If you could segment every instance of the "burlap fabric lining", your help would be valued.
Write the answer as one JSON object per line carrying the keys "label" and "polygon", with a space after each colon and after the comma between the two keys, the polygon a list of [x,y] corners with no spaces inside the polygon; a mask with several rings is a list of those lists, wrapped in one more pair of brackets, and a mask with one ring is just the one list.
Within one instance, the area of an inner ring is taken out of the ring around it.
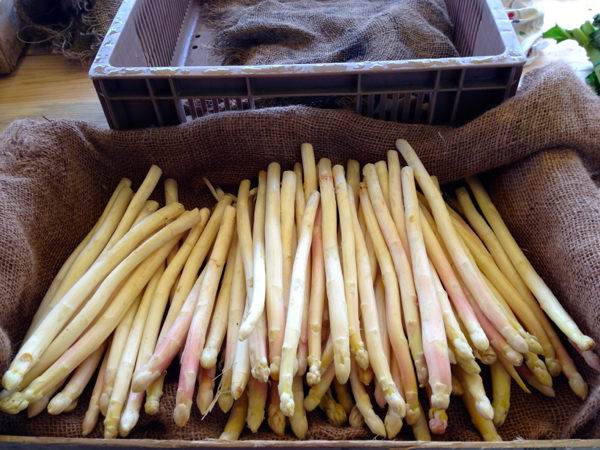
{"label": "burlap fabric lining", "polygon": [[214,50],[225,55],[225,65],[305,64],[399,60],[454,57],[459,56],[452,42],[453,29],[444,0],[404,0],[391,2],[379,0],[209,0],[204,8],[204,17],[215,30]]}
{"label": "burlap fabric lining", "polygon": [[[25,120],[12,124],[0,138],[0,310],[0,370],[5,370],[12,352],[17,347],[44,292],[62,262],[91,227],[121,176],[131,177],[136,188],[153,162],[181,183],[182,201],[188,208],[214,204],[202,182],[203,177],[233,192],[242,178],[253,178],[272,161],[279,161],[286,170],[300,159],[300,143],[313,142],[317,157],[327,156],[339,164],[352,157],[363,163],[381,160],[399,136],[411,142],[431,173],[445,183],[480,172],[493,199],[521,246],[584,332],[600,343],[600,194],[589,174],[600,169],[600,100],[563,65],[528,73],[517,96],[461,128],[408,125],[373,120],[345,112],[296,107],[218,114],[176,127],[125,132],[104,131],[82,122],[59,120],[40,123]],[[513,385],[509,416],[499,432],[504,439],[553,439],[575,437],[600,438],[600,376],[588,369],[579,356],[572,353],[576,363],[590,388],[589,397],[584,403],[571,392],[563,375],[555,379],[556,399],[548,399],[535,392],[527,396]],[[171,419],[178,374],[175,366],[170,372],[160,413],[152,418],[143,414],[131,438],[180,439],[218,439],[226,417],[216,410],[203,421],[194,406],[190,423],[184,428],[177,427]],[[87,389],[74,413],[53,417],[44,413],[29,421],[23,413],[16,416],[0,414],[0,434],[78,437],[91,390]],[[309,414],[309,439],[373,439],[367,429],[335,428],[329,426],[321,412]],[[448,433],[433,439],[454,440],[480,440],[459,398],[451,398]],[[242,439],[276,439],[265,424],[255,436],[245,430]],[[405,426],[399,439],[413,439],[410,427]],[[91,437],[102,437],[102,425],[98,426]],[[484,367],[483,378],[489,383],[489,371]]]}

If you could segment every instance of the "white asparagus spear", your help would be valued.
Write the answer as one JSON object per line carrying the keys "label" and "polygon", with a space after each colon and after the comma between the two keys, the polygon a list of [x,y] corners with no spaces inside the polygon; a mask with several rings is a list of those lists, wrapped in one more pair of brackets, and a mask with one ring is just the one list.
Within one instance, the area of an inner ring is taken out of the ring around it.
{"label": "white asparagus spear", "polygon": [[400,307],[400,297],[398,281],[392,260],[371,205],[370,198],[366,185],[360,184],[359,193],[368,231],[372,239],[382,275],[385,294],[385,306],[388,335],[393,350],[397,360],[401,366],[402,380],[408,408],[415,411],[418,407],[417,381],[415,374],[415,370],[408,343],[404,334],[404,328],[402,322],[402,315]]}
{"label": "white asparagus spear", "polygon": [[322,233],[326,278],[326,286],[329,309],[330,326],[333,339],[336,377],[340,383],[345,383],[348,379],[350,371],[349,325],[344,283],[337,239],[337,211],[331,167],[331,162],[327,159],[321,159],[319,163],[319,177],[321,193],[322,211]]}
{"label": "white asparagus spear", "polygon": [[292,237],[293,233],[295,218],[295,208],[296,174],[292,171],[284,171],[282,176],[281,187],[280,210],[281,237],[282,255],[282,273],[283,287],[284,317],[287,317],[287,313],[289,301],[292,268],[294,259],[293,248],[293,241]]}
{"label": "white asparagus spear", "polygon": [[226,334],[228,321],[229,305],[230,301],[233,276],[235,269],[235,262],[238,244],[237,234],[234,234],[232,243],[231,243],[223,277],[214,309],[213,315],[210,321],[210,330],[207,336],[206,341],[201,357],[200,361],[203,368],[209,369],[215,366],[217,362],[217,358]]}
{"label": "white asparagus spear", "polygon": [[9,390],[19,385],[25,375],[33,366],[75,312],[104,278],[122,262],[120,273],[123,277],[116,283],[115,288],[141,260],[146,258],[148,254],[161,245],[159,233],[136,249],[140,242],[169,220],[183,214],[183,206],[179,204],[173,204],[154,213],[134,228],[109,252],[104,257],[100,257],[88,271],[73,286],[43,320],[27,342],[23,345],[3,378],[3,386]]}
{"label": "white asparagus spear", "polygon": [[266,304],[268,331],[270,371],[272,379],[278,379],[279,370],[284,334],[285,321],[283,291],[283,257],[281,235],[280,204],[281,197],[280,192],[281,169],[278,163],[270,163],[267,173],[266,206],[265,225],[266,293]]}
{"label": "white asparagus spear", "polygon": [[159,205],[157,201],[149,200],[145,202],[145,203],[142,209],[136,218],[132,226],[133,227],[135,226],[147,217],[155,212],[159,209]]}
{"label": "white asparagus spear", "polygon": [[279,408],[278,382],[276,380],[272,380],[270,386],[269,403],[267,411],[268,417],[267,422],[272,431],[279,436],[284,436],[286,423],[286,418]]}
{"label": "white asparagus spear", "polygon": [[[170,178],[164,180],[165,204],[168,205],[174,202],[179,202],[178,184],[176,180]],[[179,249],[179,244],[173,248],[171,252],[167,258],[167,266],[172,261]]]}
{"label": "white asparagus spear", "polygon": [[364,386],[358,378],[358,374],[356,370],[356,363],[353,359],[352,363],[353,367],[350,376],[350,382],[353,395],[356,402],[356,406],[370,430],[376,435],[384,437],[386,436],[386,429],[383,422],[374,411],[370,398],[366,391]]}
{"label": "white asparagus spear", "polygon": [[459,379],[464,381],[464,386],[469,392],[473,398],[477,411],[483,419],[489,420],[493,420],[494,416],[494,410],[486,394],[483,384],[483,380],[479,374],[471,374],[462,369],[459,365],[454,365],[452,369]]}
{"label": "white asparagus spear", "polygon": [[234,400],[238,400],[245,390],[250,377],[251,371],[249,355],[249,340],[247,339],[243,341],[238,341],[236,346],[232,369],[231,394]]}
{"label": "white asparagus spear", "polygon": [[[388,403],[401,419],[406,413],[404,401],[399,395],[398,388],[393,381],[390,370],[390,359],[389,342],[386,331],[385,337],[381,332],[378,317],[378,306],[375,294],[366,244],[359,224],[353,194],[350,194],[351,217],[355,241],[357,270],[361,275],[358,279],[359,296],[367,347],[371,355],[370,364]],[[383,339],[386,339],[387,346],[383,344]],[[384,320],[384,324],[387,332],[387,325]]]}
{"label": "white asparagus spear", "polygon": [[293,264],[290,291],[290,299],[287,320],[285,326],[285,333],[282,349],[281,364],[279,376],[279,382],[280,408],[285,415],[290,417],[294,414],[295,408],[292,387],[295,370],[294,366],[302,327],[302,309],[304,305],[306,267],[309,255],[312,238],[314,221],[320,198],[319,192],[315,191],[310,195],[304,214],[298,247]]}
{"label": "white asparagus spear", "polygon": [[214,397],[214,392],[216,371],[217,367],[215,365],[208,369],[200,368],[198,377],[199,383],[198,391],[196,399],[196,404],[201,414],[205,416],[211,411]]}
{"label": "white asparagus spear", "polygon": [[38,415],[44,411],[49,403],[53,395],[63,386],[67,379],[65,378],[48,391],[43,397],[36,401],[30,403],[27,408],[27,414],[28,420]]}
{"label": "white asparagus spear", "polygon": [[402,170],[402,184],[406,216],[406,222],[416,288],[419,298],[420,313],[423,332],[423,347],[429,371],[429,382],[432,392],[431,403],[433,407],[439,410],[444,410],[448,408],[451,389],[451,375],[443,310],[435,288],[434,275],[426,251],[420,221],[419,207],[414,180],[413,169],[405,166]]}
{"label": "white asparagus spear", "polygon": [[455,265],[473,296],[486,316],[503,335],[512,347],[521,352],[526,352],[528,348],[527,343],[510,324],[508,320],[494,301],[489,291],[477,274],[475,268],[466,255],[451,221],[447,210],[440,193],[432,182],[430,177],[425,168],[412,148],[405,140],[400,139],[395,142],[397,147],[404,158],[413,169],[417,180],[431,206],[433,215],[444,243]]}
{"label": "white asparagus spear", "polygon": [[304,391],[302,379],[302,376],[295,376],[293,383],[293,389],[295,408],[294,414],[290,419],[291,428],[298,439],[305,439],[308,429],[308,423],[303,402],[304,398]]}
{"label": "white asparagus spear", "polygon": [[[401,167],[399,161],[398,152],[394,150],[390,150],[387,154],[389,177],[389,210],[397,229],[400,240],[404,249],[409,249],[409,247],[404,211],[404,205],[401,178]],[[411,257],[410,252],[406,251],[407,257],[411,262]]]}
{"label": "white asparagus spear", "polygon": [[374,166],[379,183],[387,208],[390,209],[389,183],[389,176],[386,161],[380,161],[376,163],[375,162]]}
{"label": "white asparagus spear", "polygon": [[30,326],[22,342],[26,342],[39,323],[49,312],[48,306],[53,299],[55,295],[72,265],[82,251],[87,245],[96,231],[102,224],[107,216],[119,193],[123,188],[131,186],[131,179],[123,178],[116,187],[103,212],[92,229],[79,244],[63,264],[54,279],[41,302],[33,318]]}
{"label": "white asparagus spear", "polygon": [[115,376],[113,387],[104,421],[105,433],[105,438],[116,438],[119,430],[119,426],[121,419],[121,414],[125,405],[129,391],[135,365],[149,312],[152,305],[155,292],[160,279],[165,269],[165,265],[163,261],[158,267],[148,282],[142,298],[141,302],[129,331]]}
{"label": "white asparagus spear", "polygon": [[467,177],[467,181],[484,215],[490,224],[502,246],[513,264],[546,313],[568,338],[575,342],[582,351],[593,349],[595,345],[594,341],[589,337],[584,335],[530,263],[512,236],[481,183],[476,177]]}
{"label": "white asparagus spear", "polygon": [[493,422],[496,427],[500,427],[506,419],[510,403],[510,398],[511,376],[502,365],[500,362],[495,362],[490,367],[493,392],[493,398],[492,405],[494,412]]}
{"label": "white asparagus spear", "polygon": [[232,282],[232,289],[228,319],[224,367],[218,391],[218,400],[220,408],[226,414],[233,405],[233,398],[231,394],[231,388],[233,368],[233,360],[236,350],[239,328],[243,318],[246,289],[244,274],[244,269],[240,245],[239,244],[236,252],[235,269]]}
{"label": "white asparagus spear", "polygon": [[237,440],[243,431],[248,408],[248,396],[244,393],[234,404],[227,422],[223,431],[219,438],[221,440],[226,440],[230,441]]}
{"label": "white asparagus spear", "polygon": [[162,170],[157,165],[152,165],[147,174],[144,180],[131,200],[117,228],[104,248],[101,255],[106,254],[131,228],[136,218],[142,210],[145,204],[158,182],[162,174]]}
{"label": "white asparagus spear", "polygon": [[302,165],[304,172],[304,186],[305,200],[307,201],[312,191],[318,190],[318,179],[317,168],[315,162],[314,150],[311,144],[307,143],[301,144],[301,151]]}
{"label": "white asparagus spear", "polygon": [[367,184],[372,206],[391,256],[400,288],[403,317],[411,353],[414,361],[418,379],[420,384],[425,384],[427,380],[427,371],[423,349],[424,345],[422,337],[421,324],[419,318],[419,311],[412,270],[407,254],[410,250],[403,248],[397,229],[386,205],[374,166],[368,163],[363,169]]}
{"label": "white asparagus spear", "polygon": [[59,414],[66,410],[67,407],[80,396],[95,372],[105,352],[107,343],[105,342],[79,366],[62,391],[53,398],[48,404],[48,413],[54,415]]}
{"label": "white asparagus spear", "polygon": [[369,364],[368,352],[365,349],[360,332],[359,309],[356,258],[354,228],[350,209],[349,194],[345,178],[343,166],[339,165],[333,166],[333,171],[338,209],[340,218],[340,226],[342,237],[342,260],[344,285],[348,314],[350,348],[355,357],[357,364],[365,371]]}
{"label": "white asparagus spear", "polygon": [[268,382],[261,382],[255,378],[251,378],[248,383],[247,391],[248,395],[248,409],[246,418],[246,422],[252,433],[256,433],[264,420],[268,395]]}
{"label": "white asparagus spear", "polygon": [[97,376],[90,400],[88,410],[86,411],[82,425],[82,436],[85,437],[91,433],[96,426],[98,420],[98,416],[100,412],[100,398],[102,391],[105,371],[109,357],[112,338],[112,336],[107,339],[107,344],[105,353],[99,370]]}
{"label": "white asparagus spear", "polygon": [[322,206],[319,204],[314,223],[311,251],[312,260],[311,275],[311,287],[310,292],[308,326],[309,327],[308,338],[308,356],[309,374],[318,375],[321,365],[321,336],[326,287],[325,286],[325,271],[322,238]]}
{"label": "white asparagus spear", "polygon": [[264,383],[268,381],[270,374],[270,370],[268,362],[268,334],[266,317],[266,312],[263,311],[257,324],[248,340],[248,347],[252,377]]}
{"label": "white asparagus spear", "polygon": [[[349,159],[347,162],[347,167],[346,171],[347,183],[352,191],[354,199],[358,199],[358,189],[360,182],[360,166],[359,162],[355,160]],[[356,202],[355,207],[358,208],[358,202]]]}

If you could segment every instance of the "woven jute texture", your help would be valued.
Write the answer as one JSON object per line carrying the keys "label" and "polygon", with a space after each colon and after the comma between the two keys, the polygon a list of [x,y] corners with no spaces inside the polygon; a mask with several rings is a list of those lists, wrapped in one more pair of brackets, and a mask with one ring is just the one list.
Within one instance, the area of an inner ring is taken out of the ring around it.
{"label": "woven jute texture", "polygon": [[209,0],[206,5],[204,15],[215,29],[214,50],[225,54],[225,65],[304,64],[439,58],[459,56],[452,42],[453,29],[444,0],[402,0],[391,2],[380,0]]}
{"label": "woven jute texture", "polygon": [[[363,163],[381,161],[399,136],[411,142],[428,170],[446,184],[478,172],[519,244],[585,334],[600,342],[600,194],[591,176],[600,170],[600,100],[565,66],[556,66],[528,73],[517,96],[461,128],[397,124],[365,118],[347,112],[294,107],[223,113],[176,127],[122,132],[101,130],[83,122],[60,120],[43,122],[21,121],[13,123],[0,138],[0,370],[6,370],[10,355],[18,347],[34,311],[60,265],[90,229],[120,178],[129,177],[137,188],[151,164],[158,164],[166,176],[179,180],[182,201],[188,208],[215,204],[202,182],[203,176],[232,193],[241,179],[253,179],[274,160],[287,170],[300,160],[300,143],[312,142],[317,158],[325,156],[340,164],[353,157]],[[553,439],[575,437],[600,437],[600,376],[589,369],[574,351],[572,356],[589,387],[589,397],[583,402],[571,392],[564,376],[553,379],[557,398],[549,399],[536,392],[526,395],[513,383],[510,412],[499,432],[504,439]],[[217,410],[203,420],[194,406],[190,422],[184,429],[175,426],[172,417],[178,374],[176,364],[169,372],[159,415],[150,417],[142,413],[138,427],[129,435],[133,438],[180,439],[217,439],[227,418]],[[0,413],[0,434],[78,437],[90,394],[89,386],[74,413],[53,417],[43,413],[32,420]],[[321,412],[309,413],[309,439],[373,439],[367,429],[331,428]],[[433,439],[454,440],[480,440],[459,398],[453,397],[448,411],[449,423],[447,434]],[[264,423],[257,435],[244,431],[242,439],[276,439]],[[406,425],[398,439],[413,439],[411,429]],[[484,367],[482,372],[490,397],[489,371]],[[90,437],[102,437],[100,424]]]}

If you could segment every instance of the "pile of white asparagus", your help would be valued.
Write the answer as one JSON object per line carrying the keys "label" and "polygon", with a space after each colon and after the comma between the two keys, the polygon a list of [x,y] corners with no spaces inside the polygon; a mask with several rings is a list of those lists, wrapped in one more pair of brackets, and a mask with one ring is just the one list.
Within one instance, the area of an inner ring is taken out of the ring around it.
{"label": "pile of white asparagus", "polygon": [[[45,409],[52,415],[73,410],[81,393],[98,371],[82,430],[84,437],[93,431],[102,413],[105,438],[126,437],[136,425],[144,399],[146,414],[158,413],[166,371],[176,357],[180,359],[179,382],[173,419],[182,428],[189,420],[194,401],[204,416],[216,405],[230,414],[221,439],[238,439],[246,424],[255,433],[266,417],[272,431],[283,436],[288,422],[297,438],[305,438],[309,426],[306,413],[320,407],[334,426],[366,426],[376,435],[393,438],[407,421],[418,440],[430,440],[430,433],[445,433],[450,394],[461,396],[473,422],[485,440],[501,440],[496,430],[508,413],[511,379],[528,393],[528,386],[553,397],[552,378],[563,372],[576,395],[585,399],[588,389],[550,321],[565,334],[591,367],[600,371],[593,340],[583,334],[527,260],[476,177],[466,178],[475,202],[465,187],[456,190],[456,199],[442,196],[436,178],[429,175],[408,142],[398,139],[396,146],[409,166],[401,168],[397,151],[388,151],[387,160],[363,166],[350,159],[345,169],[323,158],[316,164],[311,144],[301,146],[302,162],[282,174],[278,162],[258,174],[258,187],[243,179],[236,196],[210,187],[218,202],[213,209],[183,211],[174,179],[165,180],[166,207],[148,199],[161,178],[161,170],[154,165],[135,195],[128,179],[122,179],[96,225],[60,269],[34,317],[30,329],[2,381],[1,410],[12,415],[27,408],[30,418]],[[483,388],[480,363],[491,367],[493,394],[491,402]],[[418,402],[418,387],[427,389],[428,411]]]}

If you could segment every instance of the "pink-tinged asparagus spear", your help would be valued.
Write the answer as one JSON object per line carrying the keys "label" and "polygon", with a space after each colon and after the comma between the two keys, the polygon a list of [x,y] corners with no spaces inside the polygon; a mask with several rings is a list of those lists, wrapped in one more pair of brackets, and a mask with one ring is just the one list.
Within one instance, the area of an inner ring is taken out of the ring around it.
{"label": "pink-tinged asparagus spear", "polygon": [[306,266],[308,261],[315,217],[320,198],[319,192],[314,191],[309,198],[303,219],[297,251],[293,264],[290,289],[290,299],[288,309],[288,314],[286,322],[279,379],[280,408],[285,415],[289,417],[293,416],[295,409],[294,399],[292,390],[293,380],[296,371],[294,367],[300,338],[302,323],[302,310],[304,306]]}
{"label": "pink-tinged asparagus spear", "polygon": [[322,233],[326,278],[326,286],[329,309],[330,326],[333,339],[333,346],[335,358],[336,376],[341,383],[345,383],[348,379],[351,365],[350,359],[348,315],[342,270],[338,248],[337,231],[337,211],[331,166],[331,162],[327,159],[321,159],[319,163],[319,177],[321,193],[322,211]]}
{"label": "pink-tinged asparagus spear", "polygon": [[589,337],[584,335],[545,283],[537,273],[512,236],[481,183],[476,177],[470,177],[466,179],[483,213],[511,261],[529,288],[537,299],[541,307],[568,338],[575,342],[582,351],[593,349],[595,345],[594,341]]}
{"label": "pink-tinged asparagus spear", "polygon": [[476,269],[467,256],[454,228],[444,202],[439,191],[435,186],[425,168],[412,148],[405,140],[400,139],[396,141],[396,145],[403,157],[414,170],[415,176],[426,197],[429,202],[442,239],[455,265],[473,296],[488,319],[493,323],[495,328],[500,332],[514,349],[520,352],[528,352],[527,342],[519,335],[495,302],[490,292],[477,274]]}
{"label": "pink-tinged asparagus spear", "polygon": [[446,257],[441,245],[422,211],[420,213],[422,229],[427,252],[456,311],[458,316],[468,332],[470,338],[476,349],[484,351],[489,347],[489,342],[485,334],[458,281],[451,264]]}
{"label": "pink-tinged asparagus spear", "polygon": [[206,343],[202,353],[200,362],[203,368],[209,369],[215,366],[217,362],[217,358],[226,334],[233,276],[235,268],[235,261],[237,253],[237,234],[234,233],[233,240],[230,246],[229,253],[225,267],[225,270],[214,309],[213,315],[210,321],[210,329],[206,339]]}
{"label": "pink-tinged asparagus spear", "polygon": [[395,225],[384,200],[375,169],[372,164],[367,164],[363,169],[367,184],[372,206],[393,262],[395,271],[400,287],[402,311],[408,340],[412,356],[414,361],[418,379],[420,384],[424,384],[427,380],[427,371],[423,349],[423,341],[415,288],[415,284],[407,253],[410,249],[404,249],[401,242]]}
{"label": "pink-tinged asparagus spear", "polygon": [[252,377],[266,384],[269,378],[270,372],[268,361],[268,331],[265,311],[263,311],[257,324],[248,340],[248,347]]}
{"label": "pink-tinged asparagus spear", "polygon": [[220,280],[229,251],[235,228],[236,209],[229,205],[224,212],[222,221],[210,259],[207,264],[206,272],[195,308],[193,319],[189,328],[182,360],[175,408],[173,416],[177,425],[181,427],[185,426],[190,416],[194,390],[198,372],[200,357],[204,344],[209,323],[212,313]]}
{"label": "pink-tinged asparagus spear", "polygon": [[556,395],[554,389],[551,387],[545,386],[539,382],[535,376],[526,366],[523,365],[515,368],[519,374],[526,382],[537,390],[544,395],[550,397],[555,397]]}
{"label": "pink-tinged asparagus spear", "polygon": [[214,397],[214,392],[216,372],[216,365],[215,365],[208,369],[200,368],[198,377],[199,383],[198,391],[196,399],[196,404],[202,415],[205,416],[210,412]]}
{"label": "pink-tinged asparagus spear", "polygon": [[429,382],[432,392],[431,403],[433,407],[439,410],[447,410],[451,388],[451,374],[443,312],[436,293],[434,275],[432,273],[425,247],[421,225],[419,207],[414,180],[413,168],[405,166],[402,170],[402,183],[406,216],[406,222],[416,288],[419,298],[419,305],[423,335],[423,348],[429,371]]}
{"label": "pink-tinged asparagus spear", "polygon": [[400,296],[397,277],[392,260],[371,205],[369,194],[365,185],[361,183],[359,190],[360,199],[368,231],[372,238],[382,276],[385,293],[385,306],[388,334],[391,345],[400,367],[406,400],[409,409],[416,410],[418,406],[417,382],[413,362],[404,331],[400,306]]}
{"label": "pink-tinged asparagus spear", "polygon": [[98,421],[98,416],[100,412],[100,397],[102,392],[104,376],[108,360],[112,337],[106,340],[107,343],[106,350],[96,379],[90,400],[89,406],[84,417],[82,425],[82,436],[86,437],[88,435],[93,431]]}
{"label": "pink-tinged asparagus spear", "polygon": [[357,274],[353,223],[350,209],[349,194],[345,178],[343,166],[337,164],[333,169],[337,202],[340,219],[340,227],[342,238],[342,260],[344,283],[348,315],[350,344],[350,348],[355,357],[357,364],[364,370],[368,367],[369,363],[368,353],[365,349],[360,332],[359,309]]}
{"label": "pink-tinged asparagus spear", "polygon": [[219,405],[222,411],[227,413],[233,405],[233,398],[231,394],[231,389],[233,360],[236,350],[238,338],[238,331],[243,317],[246,292],[243,263],[241,253],[241,248],[239,244],[236,252],[235,269],[232,282],[232,287],[230,305],[230,309],[228,317],[227,334],[225,350],[225,358],[223,372],[219,388],[218,399]]}
{"label": "pink-tinged asparagus spear", "polygon": [[321,343],[323,312],[325,300],[325,271],[322,240],[322,207],[320,204],[315,217],[311,249],[312,258],[311,285],[309,305],[309,312],[308,323],[309,327],[308,340],[308,357],[309,373],[315,376],[318,374],[321,364]]}
{"label": "pink-tinged asparagus spear", "polygon": [[101,346],[84,361],[77,369],[63,390],[50,401],[47,408],[50,414],[55,415],[64,412],[67,407],[80,396],[95,372],[103,356],[106,349],[106,341]]}
{"label": "pink-tinged asparagus spear", "polygon": [[586,351],[582,351],[579,347],[570,340],[569,341],[571,344],[584,359],[589,366],[598,372],[600,372],[600,358],[591,350]]}

